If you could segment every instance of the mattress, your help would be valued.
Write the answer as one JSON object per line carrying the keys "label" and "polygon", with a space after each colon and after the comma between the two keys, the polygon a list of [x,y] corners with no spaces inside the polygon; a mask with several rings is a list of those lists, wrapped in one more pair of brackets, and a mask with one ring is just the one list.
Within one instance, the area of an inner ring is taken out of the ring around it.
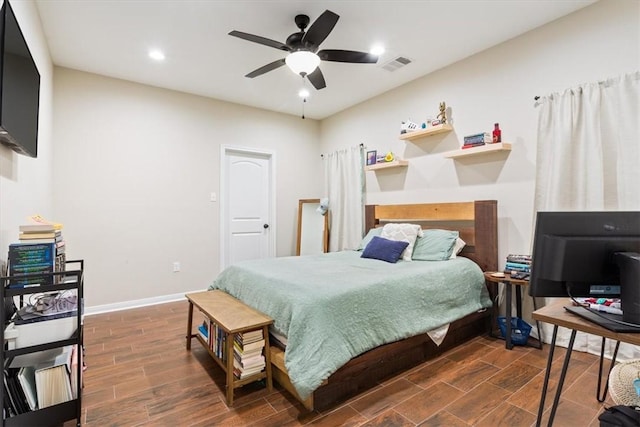
{"label": "mattress", "polygon": [[274,319],[273,330],[286,337],[285,365],[291,381],[301,398],[306,398],[326,379],[352,358],[378,346],[436,329],[474,312],[492,305],[484,283],[484,276],[479,266],[468,259],[460,257],[445,261],[400,261],[395,264],[360,257],[361,253],[355,250],[315,255],[252,260],[238,263],[222,271],[209,289],[221,289]]}

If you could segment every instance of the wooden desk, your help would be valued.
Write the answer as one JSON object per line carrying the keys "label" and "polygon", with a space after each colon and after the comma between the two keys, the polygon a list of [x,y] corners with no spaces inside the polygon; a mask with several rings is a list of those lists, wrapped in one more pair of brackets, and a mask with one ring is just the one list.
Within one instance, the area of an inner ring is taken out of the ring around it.
{"label": "wooden desk", "polygon": [[[521,290],[523,286],[529,286],[529,281],[527,280],[511,278],[510,274],[506,274],[502,277],[493,276],[494,272],[485,272],[484,274],[486,282],[501,283],[505,284],[506,296],[505,318],[506,322],[505,347],[510,350],[514,347],[511,341],[512,330],[511,332],[512,306],[512,302],[513,294],[512,289],[515,285],[516,295],[516,309],[517,317],[522,318],[522,294]],[[538,346],[535,348],[542,349],[542,332],[538,321],[536,321],[536,325],[538,333]],[[534,310],[537,309],[535,297],[533,301]],[[493,331],[493,326],[491,330]]]}
{"label": "wooden desk", "polygon": [[[572,330],[556,393],[548,422],[548,426],[552,425],[559,401],[577,330],[583,332],[602,337],[604,351],[604,343],[606,338],[621,342],[640,346],[640,333],[619,333],[609,330],[587,320],[566,311],[563,306],[571,305],[571,301],[567,299],[559,299],[553,303],[533,312],[533,319],[554,325],[552,338],[538,412],[536,426],[540,426],[544,409],[544,405],[553,358],[558,327],[561,326]],[[600,377],[602,374],[602,362],[604,354],[602,351],[600,362]],[[617,346],[610,367],[614,366]],[[600,387],[600,381],[598,387],[598,394]]]}
{"label": "wooden desk", "polygon": [[[228,406],[232,406],[234,389],[265,377],[268,391],[272,391],[272,373],[269,344],[269,326],[274,322],[271,318],[246,305],[235,298],[219,290],[186,294],[189,305],[186,345],[188,351],[191,347],[191,339],[195,337],[208,351],[211,356],[226,373],[226,398]],[[265,358],[265,367],[263,371],[243,379],[237,378],[234,374],[234,335],[255,330],[261,330],[265,341],[263,353]],[[218,356],[202,338],[199,334],[192,333],[193,319],[193,309],[194,305],[216,325],[220,327],[226,335],[224,359]]]}

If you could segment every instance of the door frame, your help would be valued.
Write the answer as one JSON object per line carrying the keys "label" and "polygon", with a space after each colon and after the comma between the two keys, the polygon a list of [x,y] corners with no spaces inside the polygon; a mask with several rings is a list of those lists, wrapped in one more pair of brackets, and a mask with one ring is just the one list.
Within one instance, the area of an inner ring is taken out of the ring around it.
{"label": "door frame", "polygon": [[227,232],[229,228],[229,219],[225,208],[228,197],[226,187],[228,179],[227,162],[227,156],[231,154],[240,155],[249,155],[262,157],[269,162],[269,190],[270,195],[269,200],[269,234],[268,257],[275,257],[276,251],[277,224],[276,219],[276,194],[275,175],[276,158],[275,151],[223,144],[221,144],[220,159],[220,189],[219,208],[220,226],[219,253],[220,272],[227,267],[227,249],[226,244]]}

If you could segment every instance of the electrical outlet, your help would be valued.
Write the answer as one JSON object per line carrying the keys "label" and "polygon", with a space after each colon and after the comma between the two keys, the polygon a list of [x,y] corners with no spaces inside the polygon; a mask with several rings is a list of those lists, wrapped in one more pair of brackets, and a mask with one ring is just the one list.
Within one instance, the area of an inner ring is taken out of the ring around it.
{"label": "electrical outlet", "polygon": [[177,261],[173,263],[173,272],[179,272],[181,267],[179,261]]}

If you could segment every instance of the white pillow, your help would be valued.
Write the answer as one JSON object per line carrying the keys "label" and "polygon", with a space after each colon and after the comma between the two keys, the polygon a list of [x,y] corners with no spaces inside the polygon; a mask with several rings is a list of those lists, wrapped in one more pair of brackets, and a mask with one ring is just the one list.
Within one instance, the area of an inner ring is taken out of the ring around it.
{"label": "white pillow", "polygon": [[457,254],[459,254],[462,250],[466,244],[466,242],[460,238],[458,236],[455,243],[453,248],[452,253],[449,259],[455,259]]}
{"label": "white pillow", "polygon": [[390,223],[384,225],[380,237],[382,237],[391,240],[408,242],[409,244],[402,254],[402,259],[405,261],[411,261],[413,250],[417,237],[423,235],[421,227],[415,224],[401,223]]}

